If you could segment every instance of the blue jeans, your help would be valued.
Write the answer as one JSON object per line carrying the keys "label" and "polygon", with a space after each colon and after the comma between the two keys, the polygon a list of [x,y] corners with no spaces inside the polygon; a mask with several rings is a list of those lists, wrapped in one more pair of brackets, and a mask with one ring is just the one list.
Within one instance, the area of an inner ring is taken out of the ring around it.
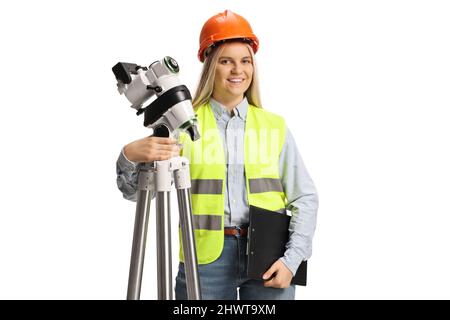
{"label": "blue jeans", "polygon": [[[211,263],[198,266],[202,297],[203,300],[237,300],[239,296],[240,300],[295,300],[295,286],[293,285],[285,289],[268,287],[264,287],[263,280],[256,280],[250,279],[246,276],[247,270],[247,258],[246,254],[247,238],[245,237],[225,235],[224,246],[221,256],[216,260]],[[185,276],[184,263],[180,262],[175,287],[175,296],[177,300],[187,300],[186,281]]]}

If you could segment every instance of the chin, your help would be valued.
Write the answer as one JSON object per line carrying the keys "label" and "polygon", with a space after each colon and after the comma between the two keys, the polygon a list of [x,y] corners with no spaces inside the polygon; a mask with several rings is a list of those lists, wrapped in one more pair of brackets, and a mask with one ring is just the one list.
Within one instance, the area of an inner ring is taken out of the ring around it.
{"label": "chin", "polygon": [[248,90],[247,86],[246,88],[242,87],[244,88],[228,88],[228,91],[230,94],[238,96],[238,95],[242,95]]}
{"label": "chin", "polygon": [[239,92],[233,91],[229,91],[229,95],[236,98],[240,97],[244,97],[243,96],[245,92]]}

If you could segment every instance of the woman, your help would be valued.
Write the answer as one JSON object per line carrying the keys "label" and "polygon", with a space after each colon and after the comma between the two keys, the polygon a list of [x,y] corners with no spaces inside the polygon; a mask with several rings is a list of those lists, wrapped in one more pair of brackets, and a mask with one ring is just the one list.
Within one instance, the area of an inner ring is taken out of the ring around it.
{"label": "woman", "polygon": [[[174,139],[149,137],[132,142],[124,147],[117,162],[118,185],[125,198],[133,200],[136,196],[136,179],[139,168],[138,163],[167,159],[180,153],[190,160],[192,202],[194,218],[198,221],[195,233],[202,299],[236,299],[239,293],[239,299],[295,299],[295,286],[289,284],[301,262],[311,257],[311,244],[315,228],[318,200],[314,185],[305,168],[293,138],[281,117],[264,110],[261,106],[254,53],[258,50],[259,43],[248,22],[242,17],[228,10],[210,18],[203,27],[200,38],[199,60],[205,63],[193,103],[198,118],[201,139],[193,143],[188,139],[181,139],[184,147],[181,151]],[[290,235],[285,254],[268,269],[261,280],[246,278],[246,236],[249,217],[249,204],[273,211],[288,209],[293,213],[289,227]],[[175,291],[177,299],[187,299],[184,263],[180,262]]]}

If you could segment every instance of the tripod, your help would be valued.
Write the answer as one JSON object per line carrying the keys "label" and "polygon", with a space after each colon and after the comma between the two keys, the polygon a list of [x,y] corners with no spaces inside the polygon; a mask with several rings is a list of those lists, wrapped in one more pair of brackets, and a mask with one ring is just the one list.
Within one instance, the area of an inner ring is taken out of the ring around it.
{"label": "tripod", "polygon": [[173,300],[172,285],[170,202],[171,178],[173,173],[174,181],[177,193],[184,256],[185,260],[187,293],[189,300],[200,300],[201,296],[198,273],[192,213],[190,189],[191,185],[190,181],[189,162],[187,158],[178,156],[167,160],[145,163],[138,176],[138,192],[133,240],[127,296],[127,300],[139,300],[140,295],[145,253],[145,245],[147,232],[151,198],[151,190],[152,181],[156,195],[156,222],[157,244],[157,284],[159,300]]}
{"label": "tripod", "polygon": [[[138,300],[140,296],[141,285],[145,253],[145,249],[151,198],[151,190],[155,190],[156,194],[157,269],[158,300],[170,300],[174,297],[172,293],[171,252],[170,213],[170,201],[171,179],[173,174],[178,200],[182,238],[182,245],[185,259],[187,294],[189,300],[197,300],[201,299],[194,234],[190,189],[189,159],[182,157],[174,157],[168,160],[145,163],[138,176],[138,193],[128,287],[127,300]],[[153,135],[160,137],[169,137],[177,131],[185,131],[193,141],[200,138],[197,128],[197,120],[193,110],[190,93],[187,87],[181,84],[177,76],[179,69],[178,63],[172,58],[167,56],[160,60],[153,62],[148,68],[132,63],[119,62],[112,69],[117,81],[118,92],[124,94],[131,103],[131,107],[137,110],[137,115],[145,113],[144,126],[154,129]],[[158,97],[146,107],[142,108],[143,104],[154,95]],[[152,183],[155,187],[151,188]]]}

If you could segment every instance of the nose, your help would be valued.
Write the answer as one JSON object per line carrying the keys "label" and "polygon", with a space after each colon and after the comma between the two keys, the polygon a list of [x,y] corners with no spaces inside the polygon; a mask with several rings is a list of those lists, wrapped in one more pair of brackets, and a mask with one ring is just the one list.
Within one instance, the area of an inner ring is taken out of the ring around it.
{"label": "nose", "polygon": [[235,63],[233,66],[232,70],[231,70],[233,74],[240,74],[242,71],[242,67],[240,63]]}

